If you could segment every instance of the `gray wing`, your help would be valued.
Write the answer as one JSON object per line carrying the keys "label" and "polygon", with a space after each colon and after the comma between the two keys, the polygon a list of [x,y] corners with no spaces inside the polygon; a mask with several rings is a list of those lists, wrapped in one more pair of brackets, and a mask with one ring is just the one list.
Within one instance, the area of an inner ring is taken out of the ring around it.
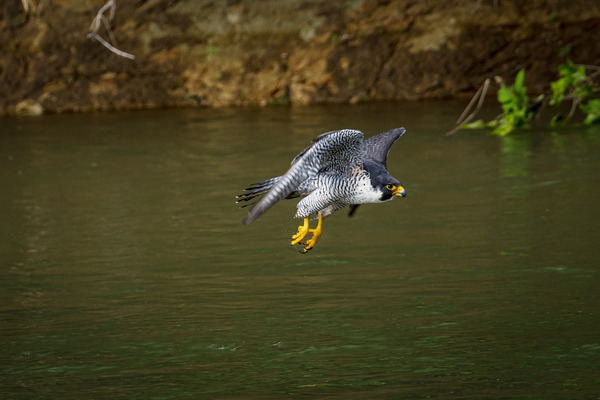
{"label": "gray wing", "polygon": [[369,159],[381,165],[386,169],[386,162],[389,151],[394,142],[400,138],[405,132],[405,128],[397,128],[371,137],[365,140],[365,159]]}
{"label": "gray wing", "polygon": [[314,177],[321,171],[330,170],[335,170],[343,172],[363,164],[364,135],[361,131],[345,129],[323,134],[313,140],[313,144],[304,150],[295,157],[290,168],[249,212],[246,218],[241,223],[245,225],[251,223],[277,202],[284,198],[297,189],[299,185],[307,179]]}
{"label": "gray wing", "polygon": [[[405,128],[398,128],[385,132],[384,132],[366,139],[364,143],[365,148],[364,151],[364,156],[365,160],[371,160],[383,166],[387,171],[386,163],[388,154],[392,145],[405,133]],[[349,210],[348,216],[352,217],[359,206],[358,204],[351,204]]]}

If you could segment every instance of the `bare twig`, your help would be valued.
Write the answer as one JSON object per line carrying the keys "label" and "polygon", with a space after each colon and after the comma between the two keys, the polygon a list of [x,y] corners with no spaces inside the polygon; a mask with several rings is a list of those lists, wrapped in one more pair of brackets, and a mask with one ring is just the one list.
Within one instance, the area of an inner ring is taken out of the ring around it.
{"label": "bare twig", "polygon": [[44,7],[44,4],[46,0],[40,0],[40,3],[39,1],[36,13],[36,17],[39,18]]}
{"label": "bare twig", "polygon": [[94,32],[92,32],[87,35],[87,37],[98,41],[112,52],[120,56],[130,59],[135,59],[135,56],[129,53],[120,50],[116,48],[104,40],[104,39]]}
{"label": "bare twig", "polygon": [[583,64],[579,64],[588,69],[594,69],[592,70],[600,71],[600,66],[594,65]]}
{"label": "bare twig", "polygon": [[31,0],[21,0],[22,6],[25,13],[25,14],[29,14],[34,12],[35,10],[35,18],[39,18],[43,9],[46,0],[40,0],[37,5]]}
{"label": "bare twig", "polygon": [[[480,87],[467,106],[459,118],[456,123],[457,126],[452,130],[446,133],[447,136],[451,135],[455,133],[460,130],[463,125],[471,121],[477,114],[480,110],[482,106],[489,87],[490,79],[488,77]],[[479,100],[475,109],[469,116],[465,118],[465,117],[470,110],[478,98]]]}
{"label": "bare twig", "polygon": [[587,79],[590,81],[594,80],[599,74],[600,76],[600,67],[598,66],[590,65],[586,65],[583,67],[593,70],[595,70],[595,72],[590,75],[589,75]]}
{"label": "bare twig", "polygon": [[[135,59],[135,55],[119,50],[116,46],[116,41],[114,35],[110,26],[110,22],[114,17],[116,6],[115,0],[108,0],[100,9],[90,25],[90,33],[88,33],[87,37],[100,43],[112,52],[122,57],[130,59]],[[108,34],[110,40],[112,44],[109,43],[100,36],[98,32],[102,25],[104,26]],[[109,13],[108,17],[104,15],[107,10]]]}
{"label": "bare twig", "polygon": [[571,119],[575,112],[578,104],[579,104],[579,99],[578,101],[577,97],[573,97],[571,108],[567,116],[568,117],[565,117],[564,123],[568,122]]}

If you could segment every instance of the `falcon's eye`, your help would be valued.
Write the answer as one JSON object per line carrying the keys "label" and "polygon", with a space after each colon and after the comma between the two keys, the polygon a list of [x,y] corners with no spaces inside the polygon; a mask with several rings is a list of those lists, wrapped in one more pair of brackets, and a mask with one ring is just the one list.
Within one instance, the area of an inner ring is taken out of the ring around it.
{"label": "falcon's eye", "polygon": [[389,185],[386,185],[386,188],[391,191],[394,191],[396,188],[396,186],[391,184],[387,184]]}

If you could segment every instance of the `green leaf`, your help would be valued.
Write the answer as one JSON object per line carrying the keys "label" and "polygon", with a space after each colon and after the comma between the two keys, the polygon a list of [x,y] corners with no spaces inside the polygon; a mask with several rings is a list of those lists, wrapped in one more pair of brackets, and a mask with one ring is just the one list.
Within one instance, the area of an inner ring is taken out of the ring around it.
{"label": "green leaf", "polygon": [[585,114],[586,112],[586,117],[583,124],[590,125],[596,123],[600,123],[600,99],[594,99],[589,101],[585,104],[580,104],[579,107]]}
{"label": "green leaf", "polygon": [[567,45],[561,48],[559,53],[559,57],[565,57],[570,54],[572,48],[571,44],[567,44]]}
{"label": "green leaf", "polygon": [[565,63],[558,66],[558,71],[561,76],[565,77],[572,76],[578,71],[578,67],[569,59],[567,59]]}
{"label": "green leaf", "polygon": [[474,121],[469,123],[463,124],[461,128],[464,129],[481,129],[486,127],[486,126],[485,122],[481,119]]}
{"label": "green leaf", "polygon": [[566,121],[564,117],[560,114],[556,114],[552,119],[550,123],[551,126],[554,127],[560,127],[565,125]]}
{"label": "green leaf", "polygon": [[513,87],[514,87],[515,91],[515,92],[519,93],[524,90],[524,85],[525,71],[524,69],[520,69],[516,76]]}
{"label": "green leaf", "polygon": [[564,78],[561,78],[557,80],[550,83],[553,95],[550,101],[550,105],[556,105],[560,103],[564,98],[566,90],[569,84],[568,79]]}
{"label": "green leaf", "polygon": [[502,104],[513,102],[515,97],[513,92],[510,87],[505,86],[503,85],[498,89],[497,96],[498,101]]}
{"label": "green leaf", "polygon": [[581,83],[579,82],[584,82],[586,79],[585,67],[581,65],[580,66],[576,66],[572,74],[574,82]]}
{"label": "green leaf", "polygon": [[503,136],[507,135],[513,131],[516,127],[516,123],[517,119],[515,113],[505,113],[502,117],[498,122],[498,124],[495,128],[492,133]]}
{"label": "green leaf", "polygon": [[582,86],[584,85],[577,85],[574,90],[574,94],[581,103],[591,92],[592,90],[592,87],[588,85]]}

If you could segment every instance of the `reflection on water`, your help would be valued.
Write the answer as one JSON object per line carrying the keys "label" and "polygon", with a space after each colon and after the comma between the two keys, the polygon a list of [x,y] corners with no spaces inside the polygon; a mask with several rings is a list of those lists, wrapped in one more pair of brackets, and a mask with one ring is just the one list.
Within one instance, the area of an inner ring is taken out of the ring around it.
{"label": "reflection on water", "polygon": [[[597,398],[600,386],[597,370],[600,348],[597,205],[599,201],[600,133],[599,127],[534,132],[500,138],[476,131],[444,137],[463,104],[422,103],[263,109],[199,110],[55,116],[0,121],[0,284],[2,325],[1,392],[8,399],[65,398],[339,398]],[[293,219],[295,201],[282,202],[248,227],[239,224],[245,213],[234,206],[233,197],[248,183],[283,173],[291,160],[318,133],[344,127],[360,129],[369,135],[403,125],[409,132],[392,148],[387,168],[404,183],[409,197],[379,205],[366,205],[350,220],[341,212],[325,220],[324,236],[312,253],[303,256],[287,244],[299,221]]]}

